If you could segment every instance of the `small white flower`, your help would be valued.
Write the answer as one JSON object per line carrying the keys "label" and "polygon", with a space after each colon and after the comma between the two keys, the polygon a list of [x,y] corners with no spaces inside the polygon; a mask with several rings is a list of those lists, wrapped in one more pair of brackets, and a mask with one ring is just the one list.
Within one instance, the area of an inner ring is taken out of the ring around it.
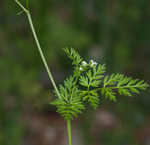
{"label": "small white flower", "polygon": [[87,65],[87,62],[86,61],[82,61],[82,65],[85,66]]}
{"label": "small white flower", "polygon": [[91,67],[92,66],[99,64],[98,63],[92,60],[90,60]]}
{"label": "small white flower", "polygon": [[81,71],[84,69],[81,67],[78,69]]}
{"label": "small white flower", "polygon": [[97,65],[99,63],[95,62],[94,61],[94,65]]}

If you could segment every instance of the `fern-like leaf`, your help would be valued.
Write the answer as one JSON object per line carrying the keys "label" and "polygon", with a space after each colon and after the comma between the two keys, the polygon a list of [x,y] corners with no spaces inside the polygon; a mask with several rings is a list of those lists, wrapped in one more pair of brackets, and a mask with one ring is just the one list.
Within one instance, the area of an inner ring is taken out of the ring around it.
{"label": "fern-like leaf", "polygon": [[70,77],[64,81],[64,85],[60,85],[59,89],[60,95],[61,93],[61,98],[57,99],[51,103],[51,104],[56,106],[57,108],[57,112],[61,114],[61,116],[62,116],[67,120],[69,119],[70,120],[74,118],[75,117],[77,117],[77,115],[82,113],[82,112],[85,108],[83,104],[82,103],[80,95],[80,91],[76,86],[74,82],[74,78],[72,76]]}
{"label": "fern-like leaf", "polygon": [[139,94],[140,89],[141,90],[145,90],[148,86],[149,85],[142,80],[143,81],[141,81],[137,79],[132,79],[131,77],[127,77],[121,74],[113,74],[109,77],[110,76],[106,76],[104,79],[104,88],[101,89],[102,96],[103,94],[105,97],[109,97],[110,100],[112,100],[112,98],[116,98],[114,90],[117,90],[120,95],[131,96],[132,96],[132,93]]}
{"label": "fern-like leaf", "polygon": [[81,63],[82,59],[78,53],[78,52],[73,49],[74,48],[68,49],[69,48],[64,48],[64,50],[67,56],[72,60],[72,64],[75,65],[79,65]]}
{"label": "fern-like leaf", "polygon": [[104,88],[106,87],[102,88],[101,92],[104,97],[105,95],[105,98],[107,98],[112,101],[116,101],[116,95],[114,91],[110,88]]}
{"label": "fern-like leaf", "polygon": [[84,102],[88,102],[92,108],[93,107],[95,109],[98,107],[100,99],[99,100],[99,96],[97,92],[92,90],[93,91],[83,91],[81,92],[81,96]]}
{"label": "fern-like leaf", "polygon": [[80,82],[79,82],[82,86],[90,88],[88,87],[97,87],[99,86],[101,82],[103,77],[104,77],[105,69],[105,65],[99,65],[97,66],[93,66],[92,69],[88,70],[86,74],[84,76],[80,76]]}
{"label": "fern-like leaf", "polygon": [[90,86],[94,87],[98,87],[99,86],[101,82],[103,77],[104,77],[105,69],[105,65],[99,65],[96,67],[97,66],[93,67],[93,74],[92,75],[88,75],[88,72],[87,75],[89,78],[90,82]]}
{"label": "fern-like leaf", "polygon": [[61,99],[58,99],[52,102],[51,104],[56,106],[57,107],[57,111],[60,115],[64,117],[64,119],[68,120],[72,120],[73,118],[78,116],[79,113],[80,115],[85,108],[83,104],[82,103],[80,98],[76,96],[77,97],[75,97],[71,100],[70,101],[66,101]]}

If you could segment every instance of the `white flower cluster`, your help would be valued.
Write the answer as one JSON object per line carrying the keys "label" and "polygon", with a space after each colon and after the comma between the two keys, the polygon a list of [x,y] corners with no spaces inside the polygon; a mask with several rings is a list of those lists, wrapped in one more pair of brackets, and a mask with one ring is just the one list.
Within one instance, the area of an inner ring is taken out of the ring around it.
{"label": "white flower cluster", "polygon": [[90,59],[89,64],[85,61],[82,61],[81,65],[79,69],[81,71],[83,71],[85,67],[89,66],[90,67],[96,66],[98,63],[92,60],[91,61]]}
{"label": "white flower cluster", "polygon": [[82,61],[82,66],[87,66],[87,62],[86,61]]}

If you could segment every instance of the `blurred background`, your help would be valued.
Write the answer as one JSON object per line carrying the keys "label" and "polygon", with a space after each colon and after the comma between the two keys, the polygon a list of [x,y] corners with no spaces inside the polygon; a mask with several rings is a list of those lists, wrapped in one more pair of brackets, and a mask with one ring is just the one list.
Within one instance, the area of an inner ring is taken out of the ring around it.
{"label": "blurred background", "polygon": [[[71,64],[62,50],[63,47],[73,47],[87,60],[91,58],[101,63],[105,62],[109,73],[122,73],[128,76],[133,76],[133,78],[140,78],[150,82],[150,1],[148,0],[64,0],[60,1],[56,0],[29,0],[30,6],[35,27],[45,55],[53,74],[57,84],[61,83],[66,76],[71,73]],[[52,84],[49,81],[46,71],[39,56],[26,16],[24,14],[16,15],[21,9],[11,0],[1,0],[0,3],[0,145],[67,145],[66,124],[60,116],[55,112],[55,108],[48,104],[54,99]],[[89,110],[78,118],[72,122],[73,145],[150,145],[150,91],[148,90],[139,95],[131,97],[118,96],[117,104],[102,99],[99,109],[96,111]],[[24,0],[20,1],[24,4]]]}

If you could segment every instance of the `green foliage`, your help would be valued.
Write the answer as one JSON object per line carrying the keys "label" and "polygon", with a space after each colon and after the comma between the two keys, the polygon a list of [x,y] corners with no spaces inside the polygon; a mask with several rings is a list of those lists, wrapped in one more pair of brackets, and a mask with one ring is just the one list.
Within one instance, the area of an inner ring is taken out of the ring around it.
{"label": "green foliage", "polygon": [[89,103],[92,107],[96,109],[97,108],[99,103],[99,99],[97,91],[96,91],[92,88],[96,88],[99,87],[102,81],[103,76],[104,78],[105,69],[105,65],[98,65],[92,61],[92,64],[90,60],[90,66],[91,66],[89,70],[84,74],[80,76],[79,80],[79,84],[82,86],[86,88],[86,90],[81,91],[82,96],[84,103],[85,101],[89,102]]}
{"label": "green foliage", "polygon": [[[116,70],[115,72],[127,69],[132,66],[131,72],[137,71],[137,75],[145,74],[143,77],[149,79],[149,59],[150,49],[146,48],[149,43],[149,35],[150,29],[149,27],[150,21],[144,18],[149,16],[149,1],[147,0],[130,2],[132,1],[116,1],[113,5],[113,13],[108,13],[111,3],[104,1],[98,1],[100,0],[93,1],[91,6],[91,1],[86,1],[76,2],[71,0],[67,3],[64,1],[51,1],[47,0],[43,1],[30,1],[30,7],[32,7],[35,20],[35,24],[39,29],[39,36],[45,46],[44,51],[47,56],[49,64],[53,63],[59,63],[61,66],[62,59],[58,62],[58,52],[60,52],[59,48],[63,47],[67,44],[79,48],[86,48],[84,56],[90,51],[94,51],[94,48],[87,49],[94,44],[103,44],[103,48],[105,48],[105,57],[110,71]],[[12,6],[12,1],[1,1],[1,17],[5,18],[1,24],[0,37],[2,39],[1,44],[1,65],[1,72],[6,71],[6,73],[1,73],[1,95],[5,100],[3,103],[1,100],[1,108],[9,100],[8,95],[12,96],[12,89],[16,88],[15,95],[13,91],[13,95],[17,96],[20,99],[14,100],[17,104],[22,99],[26,98],[31,99],[33,96],[37,101],[37,95],[42,95],[38,102],[38,106],[45,97],[42,96],[45,92],[38,91],[34,94],[36,86],[42,86],[35,78],[41,78],[41,73],[43,66],[39,57],[32,52],[33,48],[30,32],[23,29],[29,25],[22,20],[20,24],[16,20],[18,16],[12,13],[16,7]],[[137,110],[145,109],[142,115],[147,112],[149,107],[148,102],[149,102],[148,97],[143,94],[142,99],[136,99],[141,101],[134,101],[139,108]],[[125,141],[117,142],[119,138],[116,134],[116,138],[113,137],[109,134],[106,138],[107,143],[104,140],[104,144],[120,144],[129,140],[123,134],[122,137],[125,137]],[[16,77],[12,77],[16,73],[18,68],[23,69],[19,76],[23,76],[24,79]],[[27,74],[32,76],[32,79],[25,79]],[[20,84],[22,89],[18,89],[18,86],[14,87],[14,84]],[[3,113],[10,112],[10,110],[3,108]],[[30,44],[30,50],[26,48],[26,44]],[[18,144],[13,142],[9,139],[9,144]],[[11,119],[16,118],[15,114],[8,122],[12,122]],[[67,16],[62,13],[62,7],[63,11],[67,12]],[[2,94],[4,89],[8,96]],[[7,59],[12,63],[8,65]],[[126,105],[126,101],[120,106]],[[126,114],[130,111],[126,111],[122,114]],[[70,13],[70,8],[74,8],[71,11],[71,16]],[[89,17],[84,17],[87,13]],[[17,37],[18,35],[22,35],[22,37]],[[19,30],[20,31],[14,32],[14,30]],[[125,143],[128,144],[136,144],[134,143]],[[113,20],[113,24],[109,22]],[[14,38],[12,41],[12,33]],[[24,104],[24,100],[20,102]],[[128,127],[129,122],[126,122]],[[33,84],[32,82],[33,77],[34,78]],[[113,138],[109,140],[110,136]],[[107,34],[106,31],[110,31]],[[9,45],[13,43],[13,46]],[[14,71],[13,75],[11,71]],[[4,135],[8,137],[8,134]],[[41,20],[37,22],[36,20]],[[2,128],[1,134],[3,132]],[[135,108],[130,109],[134,110]],[[2,116],[1,120],[3,120]],[[9,129],[8,133],[10,133]]]}
{"label": "green foliage", "polygon": [[97,92],[93,90],[86,90],[88,91],[83,91],[81,92],[81,96],[83,99],[82,98],[83,102],[88,102],[90,105],[91,106],[95,109],[97,108],[100,100],[98,96],[99,96]]}
{"label": "green foliage", "polygon": [[142,81],[137,79],[132,79],[131,77],[127,77],[121,74],[113,74],[110,76],[106,76],[104,79],[104,81],[103,86],[104,86],[101,90],[102,95],[106,96],[105,97],[115,101],[116,99],[116,92],[113,91],[117,90],[120,95],[131,96],[132,96],[132,93],[139,94],[140,92],[138,91],[143,90],[145,90],[148,86],[147,82],[146,84],[142,79]]}
{"label": "green foliage", "polygon": [[105,65],[96,65],[98,66],[93,66],[91,71],[91,69],[86,72],[85,76],[80,76],[80,83],[81,85],[89,88],[90,87],[97,87],[99,86],[101,82],[103,77],[104,77],[105,69]]}
{"label": "green foliage", "polygon": [[64,50],[67,56],[72,60],[72,64],[75,65],[79,65],[81,63],[82,59],[78,53],[72,48],[70,50],[66,48],[64,48]]}
{"label": "green foliage", "polygon": [[59,89],[61,96],[61,98],[60,99],[56,99],[55,101],[50,104],[58,106],[57,107],[57,112],[58,112],[67,120],[73,119],[73,117],[75,117],[79,114],[83,112],[81,111],[85,109],[83,104],[82,103],[80,95],[80,91],[77,87],[74,82],[74,78],[73,77],[69,77],[68,79],[64,81],[64,86],[62,85],[60,85]]}
{"label": "green foliage", "polygon": [[107,98],[112,101],[116,101],[116,96],[117,92],[121,95],[130,96],[135,93],[135,94],[139,94],[140,89],[141,90],[145,90],[148,86],[148,84],[143,81],[136,79],[135,80],[130,77],[127,77],[121,74],[113,74],[109,76],[107,75],[105,76],[106,69],[105,64],[101,65],[91,59],[88,63],[82,59],[80,55],[72,48],[71,49],[65,48],[64,50],[68,57],[72,60],[72,64],[75,68],[73,74],[73,76],[71,76],[64,81],[64,84],[59,86],[60,98],[59,97],[54,101],[50,104],[57,106],[57,112],[61,114],[66,120],[70,120],[76,117],[84,111],[88,105],[95,109],[98,107],[100,100],[100,94],[106,98]]}

